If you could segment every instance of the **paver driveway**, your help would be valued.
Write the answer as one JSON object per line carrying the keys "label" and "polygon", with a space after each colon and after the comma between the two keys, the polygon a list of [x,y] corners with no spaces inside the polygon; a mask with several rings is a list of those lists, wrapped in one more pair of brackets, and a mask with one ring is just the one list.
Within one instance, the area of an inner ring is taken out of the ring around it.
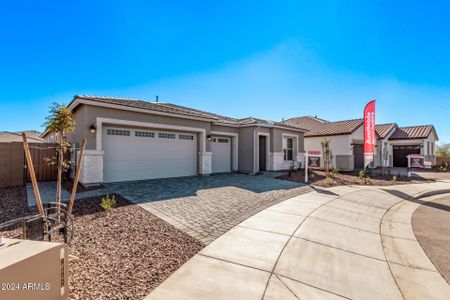
{"label": "paver driveway", "polygon": [[[116,193],[141,206],[155,215],[203,242],[207,244],[245,219],[263,209],[280,201],[310,191],[309,187],[298,183],[274,179],[277,173],[272,172],[259,176],[252,176],[240,174],[219,174],[206,177],[191,177],[160,179],[141,181],[104,184],[104,188],[91,191],[77,193],[77,199],[101,195]],[[53,201],[57,185],[53,182],[41,182],[39,185],[42,196],[44,202]],[[36,205],[31,184],[27,184],[27,196],[29,205]],[[63,190],[63,201],[69,199],[70,194]]]}
{"label": "paver driveway", "polygon": [[149,295],[145,300],[196,299],[281,299],[285,300],[316,299],[450,299],[450,287],[427,257],[415,238],[411,224],[412,213],[427,199],[415,200],[412,196],[422,195],[427,191],[450,191],[450,182],[380,188],[360,186],[356,187],[338,187],[329,189],[327,194],[314,192],[291,198],[268,208],[241,223],[210,244],[173,274]]}
{"label": "paver driveway", "polygon": [[308,192],[310,188],[302,184],[274,179],[272,173],[259,176],[252,176],[240,174],[219,174],[206,177],[188,177],[108,184],[104,186],[109,190],[113,191],[140,205],[145,209],[206,244],[212,241],[248,217],[269,206],[293,196]]}

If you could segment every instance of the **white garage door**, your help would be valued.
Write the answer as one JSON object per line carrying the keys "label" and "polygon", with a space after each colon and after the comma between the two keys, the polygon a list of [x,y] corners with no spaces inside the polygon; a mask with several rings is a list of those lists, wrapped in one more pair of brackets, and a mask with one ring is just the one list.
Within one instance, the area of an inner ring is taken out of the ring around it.
{"label": "white garage door", "polygon": [[197,174],[197,139],[196,134],[190,133],[181,133],[157,130],[147,130],[115,128],[111,127],[103,129],[104,171],[104,182],[113,182],[139,180],[158,178],[189,176]]}
{"label": "white garage door", "polygon": [[216,173],[231,172],[231,142],[230,138],[217,137],[213,137],[211,141],[212,163],[212,172]]}

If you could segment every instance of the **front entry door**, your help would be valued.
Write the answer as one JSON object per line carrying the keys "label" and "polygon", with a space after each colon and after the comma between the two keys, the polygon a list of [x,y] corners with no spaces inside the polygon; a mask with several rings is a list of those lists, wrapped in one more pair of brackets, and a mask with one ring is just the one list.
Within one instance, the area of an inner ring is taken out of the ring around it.
{"label": "front entry door", "polygon": [[354,169],[364,169],[364,145],[360,144],[354,144],[353,146],[354,164]]}
{"label": "front entry door", "polygon": [[266,159],[267,155],[266,140],[266,136],[259,136],[259,171],[265,171],[266,169]]}

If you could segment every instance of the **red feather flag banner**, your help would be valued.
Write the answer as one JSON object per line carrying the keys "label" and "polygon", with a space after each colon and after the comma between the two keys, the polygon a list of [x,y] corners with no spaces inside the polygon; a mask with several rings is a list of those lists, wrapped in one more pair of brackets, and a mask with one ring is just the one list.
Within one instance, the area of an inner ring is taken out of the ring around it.
{"label": "red feather flag banner", "polygon": [[366,106],[364,110],[364,170],[374,161],[374,155],[376,139],[375,124],[375,100],[371,100]]}

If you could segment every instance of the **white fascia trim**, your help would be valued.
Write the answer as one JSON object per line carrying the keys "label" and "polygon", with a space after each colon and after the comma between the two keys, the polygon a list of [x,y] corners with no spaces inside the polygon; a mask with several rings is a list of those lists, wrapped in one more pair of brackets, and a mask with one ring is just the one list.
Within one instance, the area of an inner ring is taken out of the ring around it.
{"label": "white fascia trim", "polygon": [[115,125],[122,125],[138,127],[157,128],[172,130],[177,130],[193,132],[200,133],[201,135],[200,140],[201,138],[202,152],[206,152],[206,141],[205,143],[206,135],[206,130],[202,128],[184,126],[170,125],[155,123],[144,122],[125,120],[109,118],[97,117],[96,120],[96,149],[100,151],[102,150],[102,132],[103,132],[102,128],[104,123],[107,123]]}
{"label": "white fascia trim", "polygon": [[157,115],[169,116],[184,119],[188,119],[209,122],[214,121],[214,119],[211,119],[191,116],[183,115],[168,113],[160,112],[149,110],[138,108],[130,107],[122,105],[113,104],[107,103],[103,103],[89,100],[81,99],[75,99],[69,107],[69,110],[73,110],[77,105],[82,104],[90,105],[95,106],[111,108],[128,111]]}

